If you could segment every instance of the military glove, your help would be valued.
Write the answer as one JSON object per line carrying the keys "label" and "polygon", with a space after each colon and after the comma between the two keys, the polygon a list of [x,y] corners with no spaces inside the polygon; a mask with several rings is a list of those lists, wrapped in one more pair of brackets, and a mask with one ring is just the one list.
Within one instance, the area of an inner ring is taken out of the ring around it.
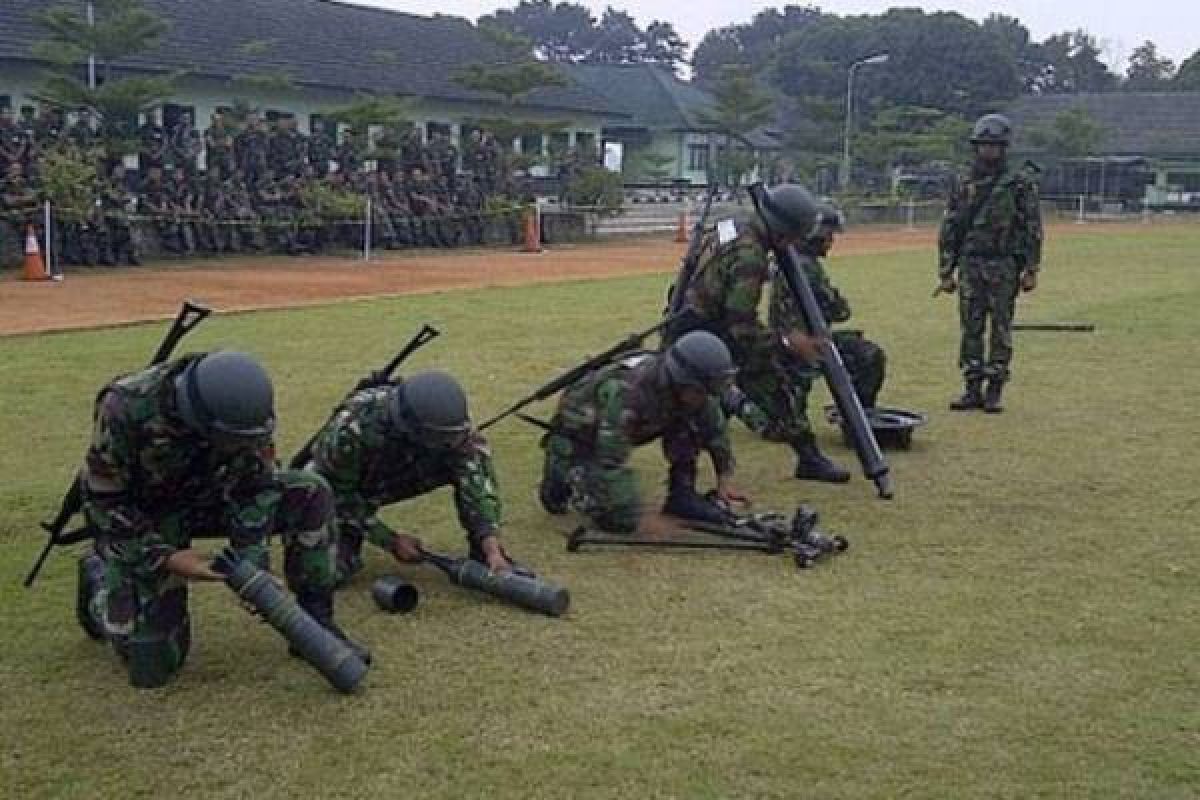
{"label": "military glove", "polygon": [[1032,271],[1025,271],[1021,277],[1021,289],[1026,292],[1030,292],[1036,289],[1037,285],[1037,273]]}

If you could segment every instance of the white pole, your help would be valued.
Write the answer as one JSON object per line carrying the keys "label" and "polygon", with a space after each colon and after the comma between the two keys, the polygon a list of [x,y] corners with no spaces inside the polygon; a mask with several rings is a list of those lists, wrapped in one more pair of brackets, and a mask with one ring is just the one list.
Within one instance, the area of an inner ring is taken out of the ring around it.
{"label": "white pole", "polygon": [[[89,53],[88,62],[88,88],[93,91],[96,87],[96,63],[94,53]],[[95,22],[94,3],[89,0],[87,7],[87,21],[90,27],[95,28]]]}
{"label": "white pole", "polygon": [[907,227],[910,231],[915,229],[915,201],[910,199],[907,209]]}
{"label": "white pole", "polygon": [[46,200],[44,204],[44,246],[45,258],[44,267],[47,277],[61,281],[61,275],[56,275],[53,265],[53,254],[51,249],[52,235],[52,214],[50,201]]}
{"label": "white pole", "polygon": [[1083,224],[1085,221],[1085,196],[1081,194],[1078,198],[1078,210],[1076,224]]}
{"label": "white pole", "polygon": [[371,255],[371,225],[372,207],[370,195],[367,194],[365,208],[364,234],[363,255],[363,260],[369,263]]}
{"label": "white pole", "polygon": [[855,62],[850,67],[848,71],[844,129],[844,141],[842,171],[840,183],[843,192],[847,191],[850,181],[851,157],[850,144],[852,112],[853,80],[855,68],[859,66],[859,62]]}

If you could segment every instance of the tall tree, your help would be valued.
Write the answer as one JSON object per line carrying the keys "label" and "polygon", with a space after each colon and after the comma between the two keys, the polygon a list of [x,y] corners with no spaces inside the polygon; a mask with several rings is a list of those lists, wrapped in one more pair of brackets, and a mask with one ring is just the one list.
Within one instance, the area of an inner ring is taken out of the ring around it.
{"label": "tall tree", "polygon": [[1057,158],[1079,158],[1094,154],[1103,142],[1106,130],[1082,107],[1074,107],[1057,114],[1049,126],[1032,129],[1029,133],[1030,142],[1036,147]]}
{"label": "tall tree", "polygon": [[1172,60],[1159,56],[1156,46],[1152,41],[1147,40],[1133,51],[1129,59],[1123,88],[1134,91],[1151,91],[1171,88],[1171,81],[1175,72],[1175,65]]}
{"label": "tall tree", "polygon": [[[99,120],[101,138],[110,157],[116,157],[128,150],[135,136],[138,114],[160,104],[173,94],[176,75],[142,77],[121,75],[117,71],[122,60],[154,48],[160,43],[169,28],[164,20],[142,7],[140,0],[94,0],[94,25],[85,17],[79,4],[61,5],[36,13],[33,18],[46,31],[46,38],[33,46],[34,55],[50,64],[35,95],[39,101],[64,110],[88,109]],[[98,72],[96,86],[90,86],[85,67],[94,56]]]}
{"label": "tall tree", "polygon": [[623,64],[640,62],[644,43],[644,35],[632,16],[608,6],[600,19],[596,40],[588,60],[595,63]]}
{"label": "tall tree", "polygon": [[1066,32],[1049,37],[1039,46],[1046,66],[1036,82],[1035,91],[1049,93],[1103,92],[1115,88],[1118,79],[1100,58],[1101,50],[1095,37],[1082,30]]}
{"label": "tall tree", "polygon": [[1180,90],[1195,91],[1200,90],[1200,50],[1198,50],[1182,62],[1172,81],[1174,88]]}
{"label": "tall tree", "polygon": [[1046,64],[1040,48],[1032,39],[1029,31],[1021,21],[1015,17],[993,12],[982,23],[983,32],[993,38],[1012,60],[1016,67],[1022,90],[1026,92],[1037,91],[1039,78],[1045,72]]}
{"label": "tall tree", "polygon": [[648,25],[643,35],[643,51],[640,57],[646,62],[668,68],[671,72],[675,72],[677,68],[685,59],[687,45],[669,22],[655,20]]}
{"label": "tall tree", "polygon": [[762,87],[749,67],[730,66],[723,70],[720,81],[713,87],[714,103],[712,108],[699,114],[701,123],[723,135],[726,143],[716,166],[724,183],[735,187],[741,185],[742,177],[754,167],[753,148],[749,135],[774,120],[776,104],[771,94]]}
{"label": "tall tree", "polygon": [[555,3],[551,0],[522,0],[513,9],[501,9],[479,19],[480,26],[495,25],[530,40],[538,57],[544,60],[559,62],[578,62],[588,58],[597,36],[596,20],[587,8],[579,4],[564,2]]}

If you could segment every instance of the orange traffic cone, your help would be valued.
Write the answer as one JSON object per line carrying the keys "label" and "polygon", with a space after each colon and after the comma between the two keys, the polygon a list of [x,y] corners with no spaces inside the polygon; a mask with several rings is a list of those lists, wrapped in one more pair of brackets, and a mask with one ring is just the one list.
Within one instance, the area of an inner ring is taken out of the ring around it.
{"label": "orange traffic cone", "polygon": [[23,276],[24,280],[31,281],[39,281],[48,280],[50,276],[47,271],[41,254],[38,239],[33,225],[28,225],[27,230]]}
{"label": "orange traffic cone", "polygon": [[686,210],[680,212],[678,218],[678,223],[675,238],[675,242],[680,243],[685,243],[689,241],[688,220],[688,214]]}
{"label": "orange traffic cone", "polygon": [[526,211],[523,222],[524,234],[524,242],[521,252],[530,253],[542,253],[540,234],[539,215],[535,206],[529,206]]}

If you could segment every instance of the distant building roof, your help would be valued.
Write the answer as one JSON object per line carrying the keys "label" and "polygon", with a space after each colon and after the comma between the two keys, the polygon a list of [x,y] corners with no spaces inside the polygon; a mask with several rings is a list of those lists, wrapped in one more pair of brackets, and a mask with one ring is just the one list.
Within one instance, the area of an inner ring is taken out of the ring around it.
{"label": "distant building roof", "polygon": [[[631,121],[620,124],[641,128],[678,131],[705,131],[711,128],[704,123],[705,113],[712,111],[716,99],[708,91],[680,79],[667,68],[650,64],[566,64],[561,67],[576,83],[605,96],[613,106],[629,115]],[[768,148],[780,146],[777,138],[764,128],[751,133],[748,138],[753,146]]]}
{"label": "distant building roof", "polygon": [[1031,151],[1027,137],[1031,129],[1051,127],[1058,114],[1077,108],[1083,109],[1104,131],[1098,154],[1128,156],[1200,156],[1200,92],[1112,92],[1023,96],[1008,110],[1016,128],[1015,149]]}
{"label": "distant building roof", "polygon": [[[442,15],[426,17],[323,0],[144,0],[144,6],[169,22],[171,27],[161,46],[152,51],[120,62],[117,66],[135,70],[184,70],[199,75],[215,77],[283,73],[297,84],[479,103],[494,98],[459,86],[450,79],[455,69],[474,63],[502,62],[504,55],[465,19]],[[31,60],[30,46],[45,35],[30,15],[53,5],[47,0],[1,0],[0,5],[0,60]],[[534,90],[520,104],[528,107],[623,115],[602,95],[579,85]],[[85,8],[84,0],[62,0],[57,4]]]}

